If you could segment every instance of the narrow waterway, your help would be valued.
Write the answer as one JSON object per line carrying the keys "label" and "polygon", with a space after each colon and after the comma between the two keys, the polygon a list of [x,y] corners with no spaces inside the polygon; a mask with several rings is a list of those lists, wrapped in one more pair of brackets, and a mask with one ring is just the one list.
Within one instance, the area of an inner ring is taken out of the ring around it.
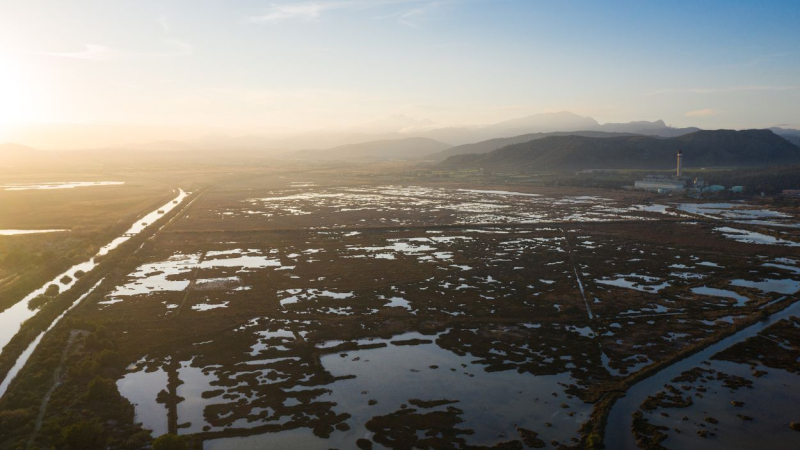
{"label": "narrow waterway", "polygon": [[100,284],[101,280],[80,297],[54,320],[47,329],[39,334],[36,338],[19,357],[0,385],[0,399],[5,393],[10,383],[25,365],[30,357],[41,341],[45,334],[49,331],[72,309],[80,303]]}
{"label": "narrow waterway", "polygon": [[165,214],[182,203],[189,194],[179,189],[178,195],[172,200],[156,209],[137,221],[124,233],[99,250],[96,255],[89,260],[73,266],[28,295],[13,306],[0,313],[0,349],[4,348],[19,330],[24,322],[37,314],[38,309],[29,307],[31,302],[46,291],[49,286],[54,285],[59,288],[59,294],[69,290],[76,282],[80,272],[87,273],[97,266],[96,258],[107,254],[132,237],[140,233],[146,228]]}
{"label": "narrow waterway", "polygon": [[772,315],[767,319],[758,322],[689,357],[675,363],[640,381],[628,389],[625,396],[617,400],[610,411],[605,431],[605,438],[604,443],[606,448],[617,450],[638,449],[631,429],[633,421],[632,415],[649,395],[653,395],[663,388],[663,385],[684,372],[697,366],[717,353],[751,337],[773,324],[792,315],[796,316],[800,315],[800,302],[793,298],[794,304]]}

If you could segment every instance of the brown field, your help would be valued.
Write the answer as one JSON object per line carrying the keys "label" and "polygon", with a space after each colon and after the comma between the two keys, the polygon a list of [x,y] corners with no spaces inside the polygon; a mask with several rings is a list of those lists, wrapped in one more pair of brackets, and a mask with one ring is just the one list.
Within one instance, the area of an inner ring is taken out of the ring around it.
{"label": "brown field", "polygon": [[5,178],[0,181],[0,185],[23,183],[37,183],[59,181],[125,181],[125,185],[85,187],[67,189],[10,191],[0,188],[0,229],[34,230],[45,229],[67,230],[62,232],[0,236],[0,308],[8,307],[24,295],[72,265],[90,258],[102,246],[124,231],[139,216],[165,202],[172,196],[172,188],[167,184],[150,180],[122,178],[111,175],[88,178],[84,175],[73,177],[63,174],[54,178]]}

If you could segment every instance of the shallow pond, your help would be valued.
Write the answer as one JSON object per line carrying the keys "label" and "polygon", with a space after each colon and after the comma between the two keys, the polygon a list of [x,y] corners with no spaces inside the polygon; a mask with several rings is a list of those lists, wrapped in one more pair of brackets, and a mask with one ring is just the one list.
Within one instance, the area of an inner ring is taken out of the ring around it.
{"label": "shallow pond", "polygon": [[112,181],[96,181],[92,182],[60,182],[38,183],[22,183],[16,184],[0,185],[0,189],[8,191],[39,190],[69,189],[81,187],[106,186],[121,185],[125,182]]}
{"label": "shallow pond", "polygon": [[68,230],[62,229],[52,229],[30,230],[8,229],[0,229],[0,236],[8,236],[30,234],[48,233],[59,232],[69,231]]}
{"label": "shallow pond", "polygon": [[[539,376],[510,370],[489,372],[469,354],[460,356],[435,344],[437,336],[410,332],[387,339],[361,339],[357,344],[381,347],[326,354],[316,362],[303,357],[287,356],[269,359],[256,355],[256,359],[239,362],[241,375],[234,375],[233,379],[242,379],[265,364],[269,367],[285,364],[314,367],[319,363],[324,371],[339,380],[319,386],[303,382],[291,386],[281,382],[285,376],[265,378],[259,384],[269,384],[289,397],[284,400],[284,406],[293,407],[299,403],[293,397],[305,391],[324,388],[328,391],[315,399],[330,405],[332,413],[351,415],[345,422],[350,429],[333,431],[328,439],[316,437],[310,428],[303,427],[245,437],[251,428],[266,425],[282,425],[303,416],[272,413],[259,420],[237,420],[224,428],[207,421],[226,396],[211,398],[205,393],[219,389],[221,368],[217,366],[195,367],[194,360],[182,361],[176,373],[181,382],[175,393],[185,399],[177,405],[177,423],[184,425],[177,431],[182,434],[195,433],[206,429],[212,432],[241,430],[243,436],[214,439],[205,442],[204,449],[273,448],[307,448],[312,449],[355,448],[356,439],[374,439],[374,427],[366,427],[371,420],[389,417],[399,411],[422,414],[447,411],[450,406],[459,409],[457,430],[472,430],[462,436],[469,445],[489,445],[520,438],[516,426],[536,431],[545,442],[556,440],[568,445],[588,416],[591,406],[564,393],[564,386],[575,382],[568,373]],[[137,367],[118,382],[120,392],[135,404],[137,419],[157,435],[166,433],[168,426],[167,408],[157,402],[158,393],[167,387],[168,375],[163,369],[146,371]],[[293,340],[293,334],[279,331],[261,334],[270,339],[272,346],[257,345],[255,352],[287,350],[283,343]],[[228,402],[258,402],[258,396],[246,396]],[[341,341],[317,343],[320,349],[343,345]],[[450,404],[424,405],[417,401],[450,400]],[[302,379],[314,379],[308,375]]]}

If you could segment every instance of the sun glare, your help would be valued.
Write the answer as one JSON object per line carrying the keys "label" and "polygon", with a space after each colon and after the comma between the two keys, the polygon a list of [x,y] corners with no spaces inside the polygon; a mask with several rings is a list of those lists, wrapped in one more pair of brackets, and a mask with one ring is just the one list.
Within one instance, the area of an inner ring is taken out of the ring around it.
{"label": "sun glare", "polygon": [[0,132],[5,132],[10,127],[31,119],[32,113],[32,102],[30,96],[30,90],[26,82],[20,66],[8,58],[0,54]]}

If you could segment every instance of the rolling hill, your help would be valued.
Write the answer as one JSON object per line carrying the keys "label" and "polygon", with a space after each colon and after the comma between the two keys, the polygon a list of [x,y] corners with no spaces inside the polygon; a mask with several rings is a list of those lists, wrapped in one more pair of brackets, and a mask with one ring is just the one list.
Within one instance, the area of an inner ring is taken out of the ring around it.
{"label": "rolling hill", "polygon": [[574,132],[530,133],[512,137],[491,139],[471,144],[466,144],[453,147],[430,155],[428,159],[436,159],[443,160],[450,156],[475,153],[480,154],[487,153],[509,145],[524,143],[543,138],[554,136],[566,136],[571,135],[600,138],[627,136],[631,135],[627,133],[609,133],[597,131],[576,131]]}
{"label": "rolling hill", "polygon": [[800,148],[768,130],[715,130],[711,131],[700,131],[672,138],[658,138],[646,136],[627,136],[602,138],[572,135],[564,136],[552,136],[523,143],[510,145],[486,154],[473,154],[453,156],[440,163],[440,167],[452,169],[477,168],[517,172],[537,172],[572,171],[590,169],[665,169],[674,167],[676,153],[683,150],[685,167],[751,167],[800,163]]}
{"label": "rolling hill", "polygon": [[789,128],[772,127],[770,130],[782,137],[788,141],[796,145],[800,146],[800,130]]}

